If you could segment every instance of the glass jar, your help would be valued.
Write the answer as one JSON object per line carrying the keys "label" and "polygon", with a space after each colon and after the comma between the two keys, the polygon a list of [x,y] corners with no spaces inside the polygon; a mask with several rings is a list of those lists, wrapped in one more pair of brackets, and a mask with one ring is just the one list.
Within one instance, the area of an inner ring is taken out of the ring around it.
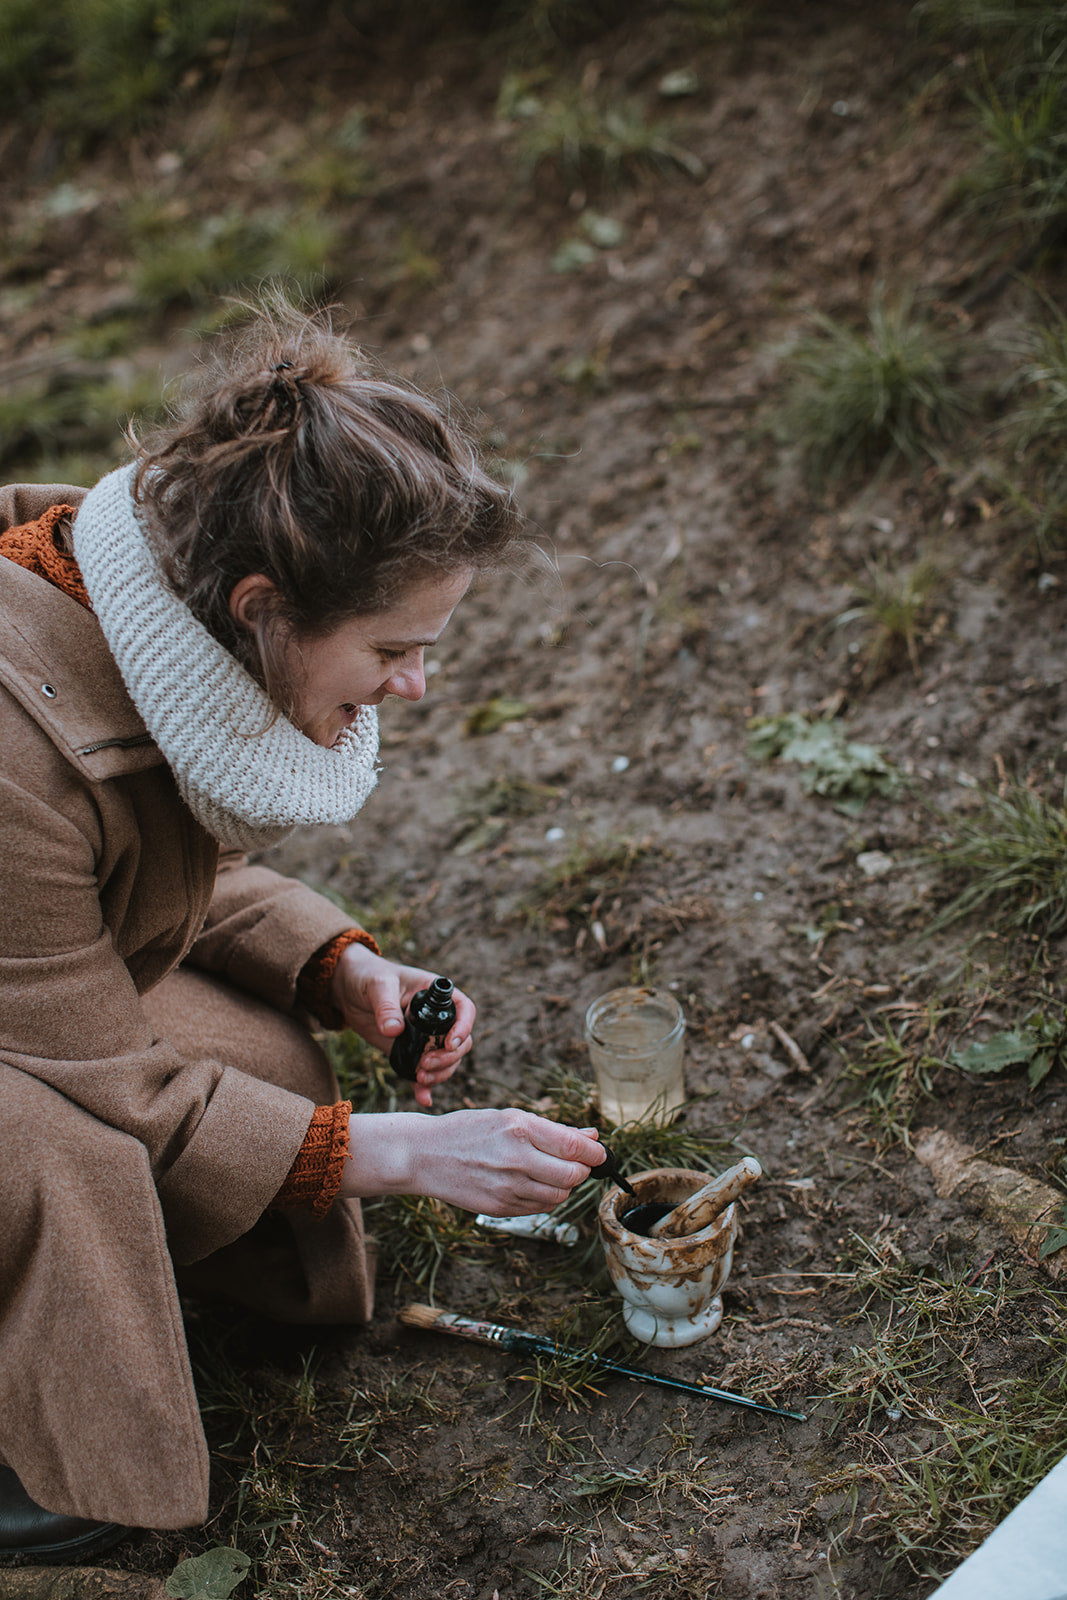
{"label": "glass jar", "polygon": [[639,1120],[664,1125],[675,1117],[685,1101],[683,1061],[685,1021],[680,1005],[671,993],[643,987],[614,989],[593,1001],[586,1013],[585,1034],[603,1116],[616,1125]]}

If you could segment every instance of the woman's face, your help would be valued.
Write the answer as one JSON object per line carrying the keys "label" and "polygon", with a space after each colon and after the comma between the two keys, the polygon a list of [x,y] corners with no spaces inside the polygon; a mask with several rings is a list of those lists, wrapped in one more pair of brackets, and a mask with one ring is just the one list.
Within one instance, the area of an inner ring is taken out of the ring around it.
{"label": "woman's face", "polygon": [[[425,692],[424,650],[436,643],[471,582],[472,573],[463,571],[443,578],[432,577],[414,585],[398,603],[368,616],[351,619],[324,636],[291,642],[289,656],[292,665],[293,721],[314,742],[327,748],[335,744],[345,729],[355,724],[359,706],[378,705],[390,694],[417,702]],[[251,577],[237,585],[230,602],[235,615],[240,621],[245,597],[268,579]]]}

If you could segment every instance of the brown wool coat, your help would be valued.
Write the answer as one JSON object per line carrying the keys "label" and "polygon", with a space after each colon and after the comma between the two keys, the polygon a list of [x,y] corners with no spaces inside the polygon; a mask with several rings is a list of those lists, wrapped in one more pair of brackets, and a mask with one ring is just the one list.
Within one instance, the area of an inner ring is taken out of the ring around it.
{"label": "brown wool coat", "polygon": [[[176,1285],[209,1291],[222,1288],[266,1313],[301,1320],[343,1320],[370,1315],[370,1288],[357,1205],[336,1204],[322,1224],[295,1214],[264,1216],[303,1141],[313,1106],[336,1098],[326,1061],[292,1014],[297,976],[310,955],[352,922],[327,900],[265,868],[227,859],[218,873],[218,848],[183,805],[168,767],[146,734],[92,613],[37,576],[0,557],[0,1454],[48,1509],[142,1526],[177,1527],[200,1523],[207,1513],[207,1456],[190,1371]],[[81,498],[68,486],[31,486],[0,491],[0,529],[33,520],[52,504]]]}

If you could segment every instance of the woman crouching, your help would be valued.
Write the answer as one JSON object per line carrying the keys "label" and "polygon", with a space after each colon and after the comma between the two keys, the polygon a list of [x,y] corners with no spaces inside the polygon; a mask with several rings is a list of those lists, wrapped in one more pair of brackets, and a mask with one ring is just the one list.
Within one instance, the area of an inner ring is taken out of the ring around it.
{"label": "woman crouching", "polygon": [[[390,694],[417,701],[425,690],[423,662],[477,573],[499,563],[517,531],[506,493],[482,471],[468,442],[432,401],[367,372],[356,351],[324,325],[284,309],[262,314],[201,385],[182,415],[92,490],[22,485],[0,496],[0,1039],[0,1553],[62,1561],[96,1553],[132,1527],[196,1526],[208,1513],[208,1461],[181,1321],[178,1291],[221,1293],[276,1319],[313,1322],[364,1321],[371,1315],[373,1266],[363,1236],[358,1197],[421,1193],[473,1211],[512,1216],[554,1207],[604,1158],[594,1135],[514,1110],[352,1116],[307,1025],[348,1026],[385,1051],[403,1028],[403,1008],[433,974],[384,959],[372,937],[324,897],[245,858],[302,825],[347,823],[375,785],[378,705]],[[423,1108],[470,1048],[476,1008],[462,992],[445,1046],[423,1056],[414,1095]]]}

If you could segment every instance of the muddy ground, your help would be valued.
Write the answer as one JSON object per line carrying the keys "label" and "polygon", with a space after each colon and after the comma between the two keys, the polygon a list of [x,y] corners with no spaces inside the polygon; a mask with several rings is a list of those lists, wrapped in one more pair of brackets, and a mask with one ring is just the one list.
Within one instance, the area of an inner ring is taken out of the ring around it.
{"label": "muddy ground", "polygon": [[[759,9],[739,34],[703,35],[683,12],[653,10],[569,50],[587,85],[639,94],[701,168],[664,167],[605,188],[550,170],[519,174],[516,125],[496,113],[502,62],[476,41],[364,39],[264,62],[229,92],[225,149],[205,135],[211,106],[88,164],[91,179],[170,185],[194,206],[249,199],[270,159],[359,104],[370,127],[371,191],[345,205],[342,299],[388,366],[457,395],[487,433],[553,566],[487,582],[465,602],[441,643],[425,702],[385,708],[380,787],[354,827],[295,836],[269,860],[351,900],[401,953],[448,973],[477,999],[482,1023],[471,1067],[439,1096],[439,1110],[551,1096],[562,1072],[585,1073],[581,1018],[596,994],[635,980],[669,986],[689,1017],[685,1127],[709,1139],[718,1164],[751,1150],[766,1173],[749,1195],[721,1331],[678,1353],[615,1345],[661,1372],[737,1385],[809,1414],[786,1423],[616,1380],[569,1407],[517,1357],[406,1330],[399,1306],[429,1295],[382,1264],[377,1318],[367,1330],[279,1334],[191,1305],[197,1345],[216,1343],[257,1395],[257,1432],[238,1426],[210,1358],[203,1370],[220,1520],[194,1535],[150,1536],[116,1553],[113,1565],[164,1573],[182,1556],[231,1539],[258,1559],[258,1592],[425,1600],[532,1600],[532,1596],[927,1597],[950,1552],[891,1565],[892,1535],[867,1523],[884,1481],[867,1469],[930,1446],[933,1434],[879,1400],[838,1412],[833,1374],[873,1337],[855,1275],[877,1260],[918,1276],[1003,1278],[1023,1298],[945,1379],[952,1397],[981,1405],[1037,1359],[1030,1330],[1059,1307],[1033,1256],[935,1190],[906,1144],[880,1136],[846,1070],[875,1030],[935,1027],[936,1053],[1013,1021],[1037,979],[958,936],[917,944],[941,891],[913,853],[988,780],[1058,759],[1064,743],[1061,565],[1038,558],[977,472],[984,421],[940,463],[817,494],[765,420],[782,382],[781,349],[814,309],[858,319],[878,285],[915,286],[972,335],[974,392],[989,381],[988,339],[1024,314],[1024,293],[1012,284],[968,313],[961,302],[994,266],[1002,243],[955,199],[971,150],[951,53],[913,34],[908,8],[811,5]],[[913,1128],[941,1127],[1038,1177],[1062,1169],[1063,1079],[972,1081],[939,1068]],[[787,711],[834,714],[887,755],[909,782],[850,817],[802,789],[802,769],[750,758],[747,719]],[[438,1305],[547,1330],[580,1298],[559,1250],[501,1241],[461,1247],[435,1280]],[[871,558],[906,560],[931,550],[943,572],[917,657],[865,682],[862,629],[838,625]],[[16,356],[109,293],[105,253],[83,221],[77,254],[35,301],[4,312]],[[573,271],[552,263],[590,210],[618,221],[619,239]],[[500,696],[523,701],[526,713],[485,734],[467,730],[472,710]],[[694,93],[666,100],[656,85],[682,67],[696,72]],[[577,893],[550,900],[547,874],[570,860]],[[769,1025],[785,1028],[811,1065],[801,1073]],[[29,171],[28,206],[55,180]],[[603,1325],[618,1318],[597,1279]],[[1062,994],[1054,951],[1045,981]]]}

